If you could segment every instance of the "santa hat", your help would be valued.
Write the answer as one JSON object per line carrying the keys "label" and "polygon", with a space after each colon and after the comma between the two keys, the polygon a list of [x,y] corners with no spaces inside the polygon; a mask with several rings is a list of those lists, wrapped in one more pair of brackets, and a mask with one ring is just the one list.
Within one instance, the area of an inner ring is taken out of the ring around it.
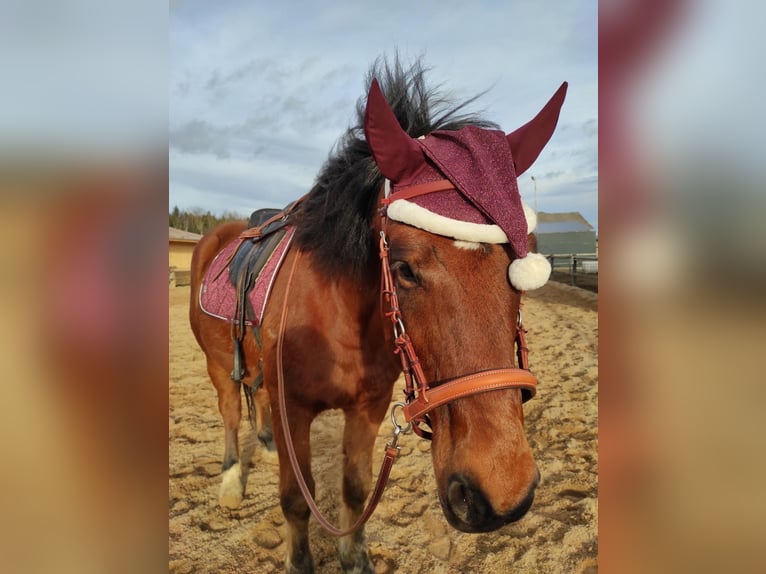
{"label": "santa hat", "polygon": [[550,138],[555,128],[567,88],[565,82],[535,118],[510,134],[471,126],[455,131],[439,130],[418,139],[411,138],[400,126],[374,79],[368,97],[365,118],[365,134],[376,162],[385,178],[390,181],[391,194],[386,201],[388,218],[437,234],[468,242],[510,243],[515,255],[508,272],[511,284],[518,290],[530,290],[543,286],[549,277],[551,269],[547,259],[540,254],[527,252],[527,237],[536,227],[536,214],[521,201],[516,178],[529,168]]}

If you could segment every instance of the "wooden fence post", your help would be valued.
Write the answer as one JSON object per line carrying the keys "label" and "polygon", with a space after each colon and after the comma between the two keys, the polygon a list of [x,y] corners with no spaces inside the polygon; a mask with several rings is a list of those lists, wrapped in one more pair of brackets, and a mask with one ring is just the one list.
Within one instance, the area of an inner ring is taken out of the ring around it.
{"label": "wooden fence post", "polygon": [[572,258],[571,273],[572,273],[571,278],[571,285],[575,287],[575,278],[577,262],[577,258],[575,254],[574,254],[571,256]]}

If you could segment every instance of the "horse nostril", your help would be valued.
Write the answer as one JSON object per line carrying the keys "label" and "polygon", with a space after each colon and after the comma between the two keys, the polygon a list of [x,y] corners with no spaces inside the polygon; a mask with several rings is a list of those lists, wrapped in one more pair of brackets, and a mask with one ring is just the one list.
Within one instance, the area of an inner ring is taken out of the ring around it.
{"label": "horse nostril", "polygon": [[451,514],[456,521],[452,525],[459,524],[458,529],[465,531],[484,531],[488,526],[488,521],[494,514],[493,510],[482,492],[468,477],[457,474],[450,478],[446,493],[447,505]]}
{"label": "horse nostril", "polygon": [[450,482],[447,492],[447,498],[451,510],[460,521],[467,523],[469,517],[468,494],[466,488],[462,481],[453,478]]}

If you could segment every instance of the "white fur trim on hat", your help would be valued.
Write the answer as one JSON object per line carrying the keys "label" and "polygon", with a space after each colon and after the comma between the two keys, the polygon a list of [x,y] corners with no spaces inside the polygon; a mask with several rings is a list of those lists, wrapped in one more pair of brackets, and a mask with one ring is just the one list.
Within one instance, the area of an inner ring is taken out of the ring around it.
{"label": "white fur trim on hat", "polygon": [[[463,241],[489,243],[508,243],[507,237],[500,227],[496,225],[471,223],[448,218],[432,212],[412,202],[405,200],[395,200],[387,209],[388,216],[393,220],[408,224],[430,232]],[[522,205],[527,225],[527,234],[532,233],[537,225],[537,215],[527,204],[522,201]]]}
{"label": "white fur trim on hat", "polygon": [[498,244],[508,242],[507,236],[498,225],[480,224],[455,220],[432,212],[412,202],[405,200],[395,200],[387,207],[387,214],[390,219],[411,225],[432,233],[464,241]]}
{"label": "white fur trim on hat", "polygon": [[521,291],[526,291],[536,289],[543,286],[549,279],[551,271],[551,267],[549,262],[542,254],[536,253],[529,253],[523,258],[514,260],[509,267],[508,274],[511,284],[517,289]]}
{"label": "white fur trim on hat", "polygon": [[525,217],[527,224],[527,233],[530,234],[535,230],[537,223],[537,217],[536,212],[529,207],[526,203],[522,201],[522,205]]}

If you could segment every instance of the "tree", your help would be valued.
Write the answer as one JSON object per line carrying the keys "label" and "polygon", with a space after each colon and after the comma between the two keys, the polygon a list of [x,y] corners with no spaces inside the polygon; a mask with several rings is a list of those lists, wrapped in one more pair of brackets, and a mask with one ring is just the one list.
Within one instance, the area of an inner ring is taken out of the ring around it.
{"label": "tree", "polygon": [[248,218],[232,211],[224,211],[220,217],[213,214],[208,210],[203,210],[200,206],[182,210],[175,206],[169,214],[169,225],[174,228],[199,234],[203,234],[216,226],[228,221],[238,221],[245,220]]}

